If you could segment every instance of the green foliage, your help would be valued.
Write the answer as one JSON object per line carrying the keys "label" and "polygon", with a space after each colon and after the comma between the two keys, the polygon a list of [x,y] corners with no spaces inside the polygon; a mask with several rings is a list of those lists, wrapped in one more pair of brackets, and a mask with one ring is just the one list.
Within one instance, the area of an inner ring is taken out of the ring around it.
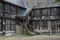
{"label": "green foliage", "polygon": [[24,27],[24,34],[27,36],[33,36],[31,33],[30,34],[27,28],[28,27]]}
{"label": "green foliage", "polygon": [[56,0],[56,2],[60,2],[60,0]]}

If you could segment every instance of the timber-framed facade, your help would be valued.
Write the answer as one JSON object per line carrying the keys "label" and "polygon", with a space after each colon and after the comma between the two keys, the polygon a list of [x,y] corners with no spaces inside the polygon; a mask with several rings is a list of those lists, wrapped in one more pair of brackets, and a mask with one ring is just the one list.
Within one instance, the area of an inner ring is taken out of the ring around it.
{"label": "timber-framed facade", "polygon": [[15,34],[16,30],[16,24],[17,26],[16,21],[17,14],[21,12],[23,10],[25,10],[25,8],[21,7],[11,3],[1,0],[0,3],[0,34],[7,31],[7,32],[14,31]]}
{"label": "timber-framed facade", "polygon": [[[1,32],[5,32],[6,33],[7,30],[9,32],[9,31],[14,31],[14,33],[20,34],[21,33],[22,34],[22,30],[21,29],[23,29],[23,34],[25,30],[24,30],[24,27],[26,27],[28,31],[28,30],[31,31],[35,33],[37,32],[37,33],[40,33],[40,34],[60,34],[60,6],[59,5],[56,5],[54,6],[54,5],[51,6],[50,4],[49,7],[48,6],[46,7],[45,6],[40,7],[39,5],[41,4],[38,5],[39,7],[37,7],[37,8],[34,6],[33,8],[31,8],[32,10],[30,10],[30,11],[28,10],[29,12],[28,13],[26,12],[26,9],[28,9],[28,8],[21,7],[17,2],[15,2],[16,4],[13,4],[14,2],[11,1],[11,3],[7,2],[7,0],[3,1],[2,0],[0,1],[0,34],[1,34]],[[29,15],[25,15],[25,13]],[[32,11],[30,12],[30,11]],[[9,0],[8,0],[9,1]],[[18,0],[17,0],[18,1]],[[17,4],[18,4],[18,5]]]}
{"label": "timber-framed facade", "polygon": [[32,9],[31,13],[30,13],[28,18],[29,28],[28,28],[30,31],[37,32],[41,34],[60,34],[60,6],[55,6],[57,7],[53,6],[55,7],[49,7],[37,8]]}

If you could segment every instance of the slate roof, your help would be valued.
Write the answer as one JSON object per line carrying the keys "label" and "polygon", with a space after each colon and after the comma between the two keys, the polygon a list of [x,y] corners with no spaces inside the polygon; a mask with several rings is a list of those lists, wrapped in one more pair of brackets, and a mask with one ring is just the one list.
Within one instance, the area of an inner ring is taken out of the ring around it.
{"label": "slate roof", "polygon": [[42,8],[40,9],[45,8],[51,8],[52,6],[52,8],[56,7],[60,7],[60,5],[53,5],[49,6],[45,6],[36,8],[38,7],[35,8],[34,6],[33,9],[37,9]]}
{"label": "slate roof", "polygon": [[60,7],[60,5],[57,5],[55,2],[55,0],[48,0],[50,1],[46,0],[39,0],[35,3],[37,3],[34,7],[32,4],[33,8],[28,8],[24,11],[26,12],[21,13],[20,16],[25,16],[30,13],[32,9],[36,9],[39,8],[37,9],[41,8],[45,8],[56,7]]}
{"label": "slate roof", "polygon": [[18,6],[26,8],[25,7],[24,0],[2,0],[9,3],[11,3]]}
{"label": "slate roof", "polygon": [[[55,1],[53,0],[39,0],[35,3],[37,3],[36,6],[32,7],[34,8],[30,7],[32,8],[26,8],[28,9],[24,10],[17,15],[18,16],[28,16],[26,15],[30,13],[32,9],[41,8],[47,8],[52,7],[56,7],[60,6],[60,5],[55,4]],[[19,6],[24,7],[27,5],[25,3],[24,5],[24,0],[4,0],[4,1],[12,3]],[[33,0],[31,0],[31,1],[32,1]]]}
{"label": "slate roof", "polygon": [[25,11],[26,13],[26,8],[24,2],[24,0],[3,0],[3,1],[16,5],[21,7],[24,8],[20,13],[17,13],[17,16],[25,16],[26,15]]}
{"label": "slate roof", "polygon": [[37,5],[32,8],[38,8],[49,7],[57,6],[55,2],[55,0],[38,0],[37,3]]}

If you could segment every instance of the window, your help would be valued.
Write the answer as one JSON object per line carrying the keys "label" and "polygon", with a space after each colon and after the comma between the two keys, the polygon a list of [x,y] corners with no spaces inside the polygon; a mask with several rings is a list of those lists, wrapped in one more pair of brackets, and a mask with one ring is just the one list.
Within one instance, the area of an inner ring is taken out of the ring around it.
{"label": "window", "polygon": [[2,10],[5,11],[5,2],[2,2]]}
{"label": "window", "polygon": [[57,27],[57,21],[51,21],[51,27]]}
{"label": "window", "polygon": [[58,28],[60,31],[60,19],[58,22]]}
{"label": "window", "polygon": [[49,11],[47,9],[43,9],[42,12],[43,17],[44,16],[48,15],[47,11]]}
{"label": "window", "polygon": [[15,25],[15,21],[13,20],[11,20],[11,24]]}
{"label": "window", "polygon": [[16,13],[16,6],[13,5],[13,12]]}
{"label": "window", "polygon": [[12,17],[11,14],[5,14],[5,17],[7,17],[11,18]]}
{"label": "window", "polygon": [[40,16],[40,10],[38,9],[34,10],[36,9],[32,10],[31,14],[32,13],[31,15],[34,16]]}
{"label": "window", "polygon": [[57,13],[60,17],[60,8],[57,8]]}
{"label": "window", "polygon": [[6,31],[10,31],[10,25],[6,25]]}
{"label": "window", "polygon": [[51,15],[57,15],[57,8],[51,8]]}
{"label": "window", "polygon": [[1,30],[1,18],[0,20],[0,32]]}
{"label": "window", "polygon": [[16,6],[15,6],[11,4],[10,5],[10,12],[16,13]]}
{"label": "window", "polygon": [[9,31],[10,31],[10,20],[6,20],[6,30]]}
{"label": "window", "polygon": [[37,20],[35,23],[36,27],[36,29],[39,29],[39,22]]}
{"label": "window", "polygon": [[32,10],[32,11],[31,15],[34,16],[35,16],[35,10]]}
{"label": "window", "polygon": [[4,13],[0,12],[0,16],[3,16],[3,14]]}
{"label": "window", "polygon": [[13,20],[6,20],[6,30],[9,31],[15,31],[15,21]]}
{"label": "window", "polygon": [[60,19],[60,15],[59,14],[58,19]]}
{"label": "window", "polygon": [[57,30],[57,23],[58,25],[57,21],[53,21],[55,20],[51,21],[51,27],[52,33],[56,32]]}
{"label": "window", "polygon": [[13,20],[11,20],[11,31],[15,31],[15,21]]}
{"label": "window", "polygon": [[8,12],[9,12],[9,8],[10,10],[9,6],[10,7],[8,3],[6,3],[5,6],[5,11]]}
{"label": "window", "polygon": [[0,10],[2,10],[2,2],[0,2]]}
{"label": "window", "polygon": [[42,30],[47,30],[48,29],[48,25],[47,21],[42,21],[41,24]]}
{"label": "window", "polygon": [[10,12],[13,12],[13,5],[10,4]]}
{"label": "window", "polygon": [[5,17],[11,18],[15,18],[16,15],[12,14],[5,14]]}
{"label": "window", "polygon": [[17,7],[17,13],[20,13],[22,9],[19,7]]}
{"label": "window", "polygon": [[40,16],[40,10],[38,9],[36,10],[35,11],[35,16]]}

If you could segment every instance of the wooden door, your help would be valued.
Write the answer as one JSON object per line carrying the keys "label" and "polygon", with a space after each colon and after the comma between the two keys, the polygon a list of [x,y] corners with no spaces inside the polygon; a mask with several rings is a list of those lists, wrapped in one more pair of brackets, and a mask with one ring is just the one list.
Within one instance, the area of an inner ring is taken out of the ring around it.
{"label": "wooden door", "polygon": [[52,34],[56,34],[57,32],[57,21],[51,21],[51,30]]}

